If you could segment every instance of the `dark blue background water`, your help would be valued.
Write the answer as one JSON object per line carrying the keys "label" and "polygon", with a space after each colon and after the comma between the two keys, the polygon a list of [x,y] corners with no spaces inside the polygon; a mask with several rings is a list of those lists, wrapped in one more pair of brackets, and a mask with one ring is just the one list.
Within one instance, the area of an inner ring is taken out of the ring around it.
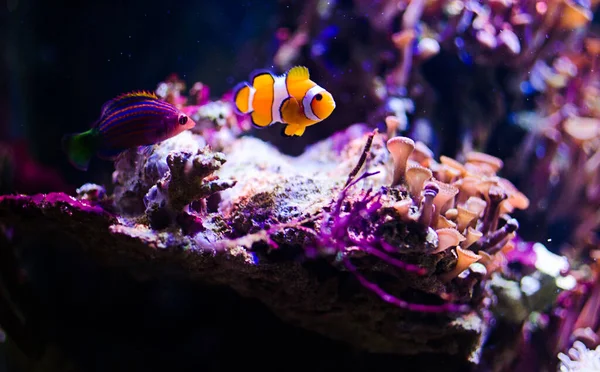
{"label": "dark blue background water", "polygon": [[265,67],[274,47],[271,42],[276,26],[275,12],[277,4],[276,0],[195,0],[160,1],[132,0],[80,1],[8,0],[0,10],[0,49],[2,53],[0,79],[0,140],[28,139],[34,157],[42,163],[58,167],[70,183],[77,185],[94,178],[95,182],[108,181],[112,163],[97,163],[92,170],[101,173],[94,176],[76,171],[68,164],[60,148],[63,133],[84,131],[97,118],[102,103],[120,93],[136,89],[154,90],[159,82],[172,73],[178,74],[190,85],[197,80],[211,85],[213,96],[218,97],[257,67]]}

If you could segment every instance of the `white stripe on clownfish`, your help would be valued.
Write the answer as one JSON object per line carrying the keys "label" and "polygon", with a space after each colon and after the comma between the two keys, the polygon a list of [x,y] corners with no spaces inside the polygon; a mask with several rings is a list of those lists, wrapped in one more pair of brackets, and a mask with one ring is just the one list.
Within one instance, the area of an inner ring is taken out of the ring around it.
{"label": "white stripe on clownfish", "polygon": [[281,114],[280,110],[284,100],[288,98],[289,94],[287,90],[286,81],[286,75],[280,76],[274,76],[274,83],[273,87],[274,91],[273,96],[273,103],[271,108],[272,116],[272,120],[271,124],[278,122],[282,122]]}
{"label": "white stripe on clownfish", "polygon": [[304,113],[307,118],[314,121],[320,121],[321,119],[315,115],[312,109],[311,104],[314,96],[325,91],[321,86],[315,85],[307,91],[303,98],[302,103],[304,109]]}
{"label": "white stripe on clownfish", "polygon": [[253,110],[254,112],[253,103],[254,97],[256,90],[254,87],[250,86],[249,86],[248,105],[248,113],[251,113]]}

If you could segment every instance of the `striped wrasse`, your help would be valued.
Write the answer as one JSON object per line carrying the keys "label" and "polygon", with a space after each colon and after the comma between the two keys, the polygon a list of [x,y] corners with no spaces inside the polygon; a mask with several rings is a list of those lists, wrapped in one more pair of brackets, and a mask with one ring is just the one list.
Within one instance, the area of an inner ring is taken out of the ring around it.
{"label": "striped wrasse", "polygon": [[87,170],[91,159],[94,154],[102,159],[113,160],[125,150],[136,147],[149,146],[177,135],[185,130],[192,128],[197,124],[173,105],[159,99],[154,93],[142,91],[136,91],[123,94],[107,102],[102,106],[100,118],[93,124],[91,129],[81,133],[65,135],[62,140],[63,148],[67,154],[70,162],[78,169]]}

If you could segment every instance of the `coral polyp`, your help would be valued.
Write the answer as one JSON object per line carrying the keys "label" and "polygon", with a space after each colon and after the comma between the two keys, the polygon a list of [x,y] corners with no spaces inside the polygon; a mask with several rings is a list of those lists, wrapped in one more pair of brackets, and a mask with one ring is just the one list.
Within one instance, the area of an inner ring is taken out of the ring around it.
{"label": "coral polyp", "polygon": [[569,349],[567,354],[560,353],[559,358],[561,362],[559,368],[560,372],[570,372],[593,371],[600,370],[600,346],[596,347],[596,349],[590,350],[580,341],[575,341],[573,348]]}

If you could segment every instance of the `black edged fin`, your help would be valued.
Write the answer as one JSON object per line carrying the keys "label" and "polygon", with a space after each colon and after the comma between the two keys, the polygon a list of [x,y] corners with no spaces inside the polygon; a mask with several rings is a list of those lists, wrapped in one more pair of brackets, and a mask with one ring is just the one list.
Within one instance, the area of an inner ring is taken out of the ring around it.
{"label": "black edged fin", "polygon": [[233,95],[232,101],[233,107],[235,111],[238,115],[242,115],[249,114],[254,110],[248,110],[247,112],[243,112],[238,108],[237,101],[238,95],[241,93],[242,89],[248,87],[249,89],[253,89],[252,88],[247,82],[240,82],[232,89]]}
{"label": "black edged fin", "polygon": [[288,126],[284,125],[281,130],[281,136],[284,137],[288,138],[293,137],[293,135],[289,135],[285,133],[285,131],[287,127]]}
{"label": "black edged fin", "polygon": [[266,128],[270,125],[265,126],[261,126],[255,123],[253,119],[252,115],[250,115],[251,124],[253,128],[261,130]]}
{"label": "black edged fin", "polygon": [[285,122],[283,111],[284,107],[287,105],[291,98],[291,96],[286,97],[281,103],[279,107],[279,112],[281,120],[282,118],[282,123],[286,123]]}
{"label": "black edged fin", "polygon": [[296,122],[298,118],[297,116],[301,109],[299,102],[292,96],[288,96],[282,103],[279,109],[282,121],[285,124],[292,125]]}
{"label": "black edged fin", "polygon": [[250,85],[254,87],[255,88],[257,88],[256,79],[262,76],[266,75],[270,76],[274,83],[275,78],[271,72],[265,69],[259,69],[254,71],[253,71],[250,76]]}

